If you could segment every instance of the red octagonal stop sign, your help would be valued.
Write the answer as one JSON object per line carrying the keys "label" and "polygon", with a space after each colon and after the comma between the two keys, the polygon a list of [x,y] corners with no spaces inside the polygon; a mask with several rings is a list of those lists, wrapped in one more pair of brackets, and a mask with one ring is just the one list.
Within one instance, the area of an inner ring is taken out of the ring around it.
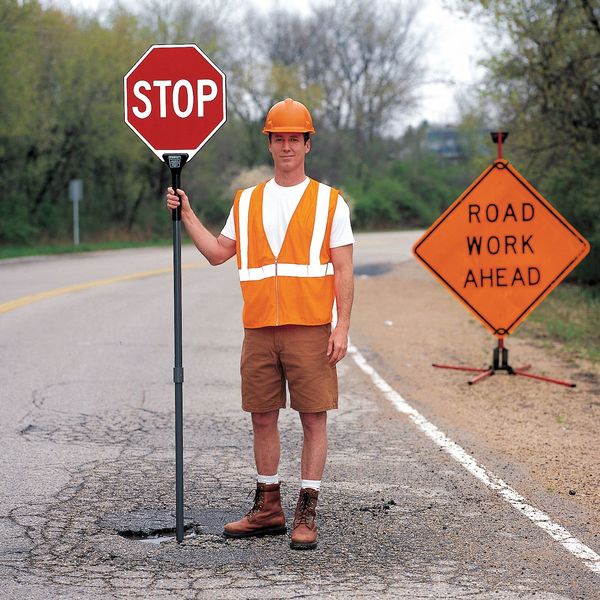
{"label": "red octagonal stop sign", "polygon": [[195,44],[179,45],[152,45],[124,77],[124,95],[125,121],[161,160],[164,153],[188,153],[190,160],[226,120],[225,75]]}

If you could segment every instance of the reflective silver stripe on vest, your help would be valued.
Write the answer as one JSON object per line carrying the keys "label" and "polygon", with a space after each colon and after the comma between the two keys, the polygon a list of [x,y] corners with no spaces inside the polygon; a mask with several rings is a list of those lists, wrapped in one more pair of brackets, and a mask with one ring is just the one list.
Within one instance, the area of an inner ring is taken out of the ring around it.
{"label": "reflective silver stripe on vest", "polygon": [[238,207],[239,221],[239,225],[241,270],[247,270],[248,264],[248,223],[250,199],[253,192],[256,186],[243,190],[240,199]]}
{"label": "reflective silver stripe on vest", "polygon": [[[277,263],[277,276],[304,277],[321,277],[334,274],[334,269],[332,263],[312,265]],[[257,281],[276,276],[276,264],[270,264],[263,267],[244,269],[240,269],[239,272],[240,281]]]}
{"label": "reflective silver stripe on vest", "polygon": [[324,240],[329,210],[329,202],[331,187],[319,182],[317,195],[315,219],[311,241],[309,256],[310,265],[277,263],[277,270],[275,263],[256,268],[248,268],[248,227],[250,199],[255,187],[243,190],[239,203],[239,213],[240,251],[241,267],[239,271],[240,281],[256,281],[276,276],[305,277],[323,277],[327,275],[332,275],[334,271],[332,263],[320,264],[320,252]]}
{"label": "reflective silver stripe on vest", "polygon": [[325,184],[319,183],[317,197],[317,202],[314,226],[311,241],[309,258],[310,256],[309,264],[316,265],[320,264],[320,252],[324,239],[329,209],[329,200],[331,188]]}

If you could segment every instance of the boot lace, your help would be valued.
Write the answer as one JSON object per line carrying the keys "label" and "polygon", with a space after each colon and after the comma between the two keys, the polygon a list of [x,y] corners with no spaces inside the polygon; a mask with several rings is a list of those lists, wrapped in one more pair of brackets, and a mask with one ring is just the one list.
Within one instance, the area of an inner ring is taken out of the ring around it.
{"label": "boot lace", "polygon": [[312,505],[312,498],[308,492],[303,492],[300,497],[298,502],[297,513],[295,521],[295,526],[302,524],[308,525],[312,525],[314,518],[314,509]]}
{"label": "boot lace", "polygon": [[[250,516],[255,514],[261,510],[263,502],[264,496],[264,491],[257,488],[254,491],[254,499],[252,508],[248,512],[245,516]],[[249,497],[253,494],[251,489],[247,497]]]}

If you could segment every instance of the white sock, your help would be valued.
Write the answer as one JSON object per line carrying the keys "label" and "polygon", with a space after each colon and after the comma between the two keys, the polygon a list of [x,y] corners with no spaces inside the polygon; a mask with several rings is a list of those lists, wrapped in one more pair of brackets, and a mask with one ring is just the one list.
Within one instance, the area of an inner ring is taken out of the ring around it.
{"label": "white sock", "polygon": [[310,488],[315,490],[318,491],[320,490],[321,480],[305,480],[303,479],[301,483],[301,488],[303,489]]}
{"label": "white sock", "polygon": [[279,476],[277,472],[275,475],[265,475],[257,474],[257,483],[268,484],[275,484],[279,483]]}

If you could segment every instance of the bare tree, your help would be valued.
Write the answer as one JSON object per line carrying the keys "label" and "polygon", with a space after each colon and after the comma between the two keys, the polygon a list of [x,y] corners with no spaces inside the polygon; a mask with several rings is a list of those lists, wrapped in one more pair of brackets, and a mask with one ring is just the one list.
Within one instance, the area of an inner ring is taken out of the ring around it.
{"label": "bare tree", "polygon": [[420,59],[422,52],[422,37],[415,33],[415,20],[418,10],[416,3],[396,0],[330,0],[313,6],[309,15],[305,16],[280,10],[271,12],[267,18],[250,9],[245,15],[243,31],[237,41],[238,59],[234,93],[245,99],[248,113],[263,114],[271,103],[287,95],[294,95],[308,102],[321,123],[331,130],[352,131],[359,142],[367,142],[386,128],[401,111],[413,106],[424,74]]}
{"label": "bare tree", "polygon": [[216,60],[223,57],[225,53],[225,33],[229,25],[229,17],[233,4],[232,0],[180,0],[176,2],[169,0],[144,0],[135,12],[140,24],[152,32],[156,43],[195,43]]}
{"label": "bare tree", "polygon": [[323,113],[326,121],[334,129],[353,130],[360,141],[371,141],[376,133],[381,133],[399,111],[413,106],[424,73],[420,61],[423,40],[413,31],[418,6],[404,2],[383,2],[379,0],[335,0],[316,8],[309,27],[310,32],[319,29],[322,33],[314,38],[306,63],[306,77],[318,79],[324,91]]}

